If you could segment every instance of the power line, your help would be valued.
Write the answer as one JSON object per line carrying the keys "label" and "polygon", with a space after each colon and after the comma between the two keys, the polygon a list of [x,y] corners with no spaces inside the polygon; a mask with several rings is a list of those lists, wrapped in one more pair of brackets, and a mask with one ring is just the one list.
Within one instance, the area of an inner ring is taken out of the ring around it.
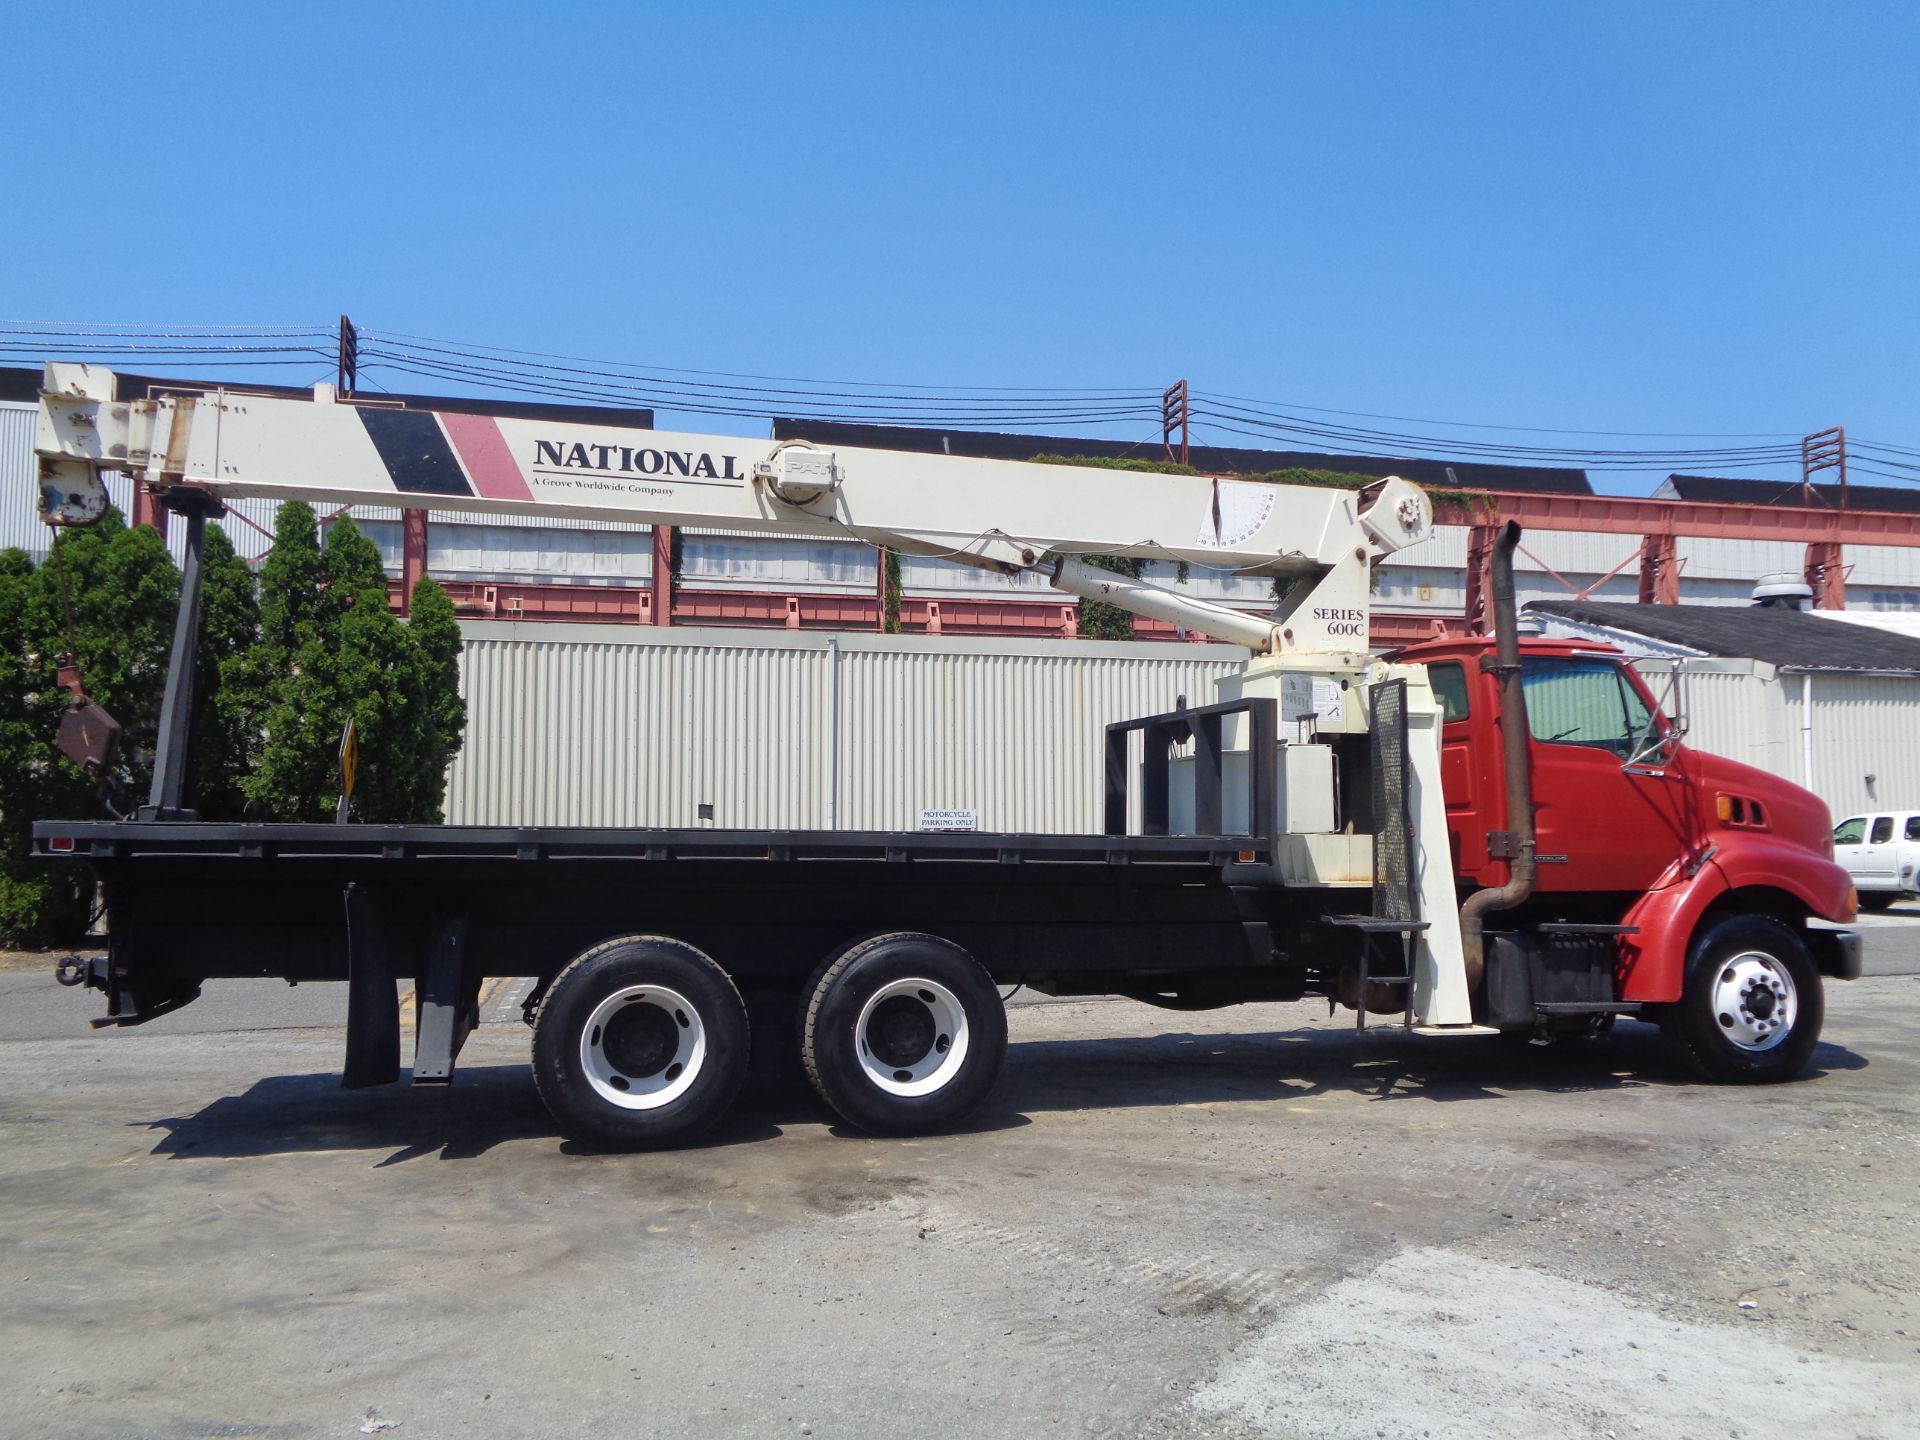
{"label": "power line", "polygon": [[1511,425],[1488,422],[1465,422],[1336,409],[1293,402],[1271,401],[1216,392],[1195,391],[1196,396],[1240,403],[1252,406],[1283,406],[1288,410],[1417,424],[1430,424],[1448,427],[1528,433],[1596,436],[1623,438],[1704,438],[1797,440],[1799,436],[1791,432],[1655,432],[1579,429]]}
{"label": "power line", "polygon": [[[361,331],[361,368],[531,396],[748,419],[781,415],[858,423],[979,428],[1133,427],[1160,419],[1160,387],[1074,387],[952,386],[802,377],[636,364],[450,340],[396,331]],[[1388,456],[1608,470],[1742,470],[1784,465],[1799,459],[1798,436],[1783,432],[1660,432],[1570,429],[1417,418],[1194,391],[1193,418],[1218,432],[1335,455]],[[58,354],[203,367],[300,367],[333,358],[336,336],[332,328],[272,325],[178,325],[0,320],[0,356]],[[1866,472],[1902,481],[1920,472],[1920,447],[1855,440]],[[1722,440],[1748,443],[1635,447],[1600,444],[1533,444],[1503,435],[1563,436],[1585,440]],[[1405,425],[1481,433],[1456,435],[1389,428]]]}

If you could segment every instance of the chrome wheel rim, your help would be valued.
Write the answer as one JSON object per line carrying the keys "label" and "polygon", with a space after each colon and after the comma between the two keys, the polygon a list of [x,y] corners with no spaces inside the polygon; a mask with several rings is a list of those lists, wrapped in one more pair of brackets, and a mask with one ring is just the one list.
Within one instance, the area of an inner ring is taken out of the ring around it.
{"label": "chrome wheel rim", "polygon": [[1754,951],[1738,954],[1721,963],[1711,986],[1712,1016],[1724,1036],[1738,1048],[1752,1052],[1764,1052],[1782,1043],[1793,1032],[1798,1010],[1797,989],[1790,973],[1777,958],[1765,952]]}

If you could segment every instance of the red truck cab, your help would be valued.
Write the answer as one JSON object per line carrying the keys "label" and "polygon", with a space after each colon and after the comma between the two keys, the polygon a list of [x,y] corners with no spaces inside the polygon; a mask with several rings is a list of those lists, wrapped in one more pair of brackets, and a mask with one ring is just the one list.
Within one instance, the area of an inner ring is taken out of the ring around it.
{"label": "red truck cab", "polygon": [[[1520,651],[1527,715],[1537,866],[1535,890],[1509,923],[1594,934],[1612,928],[1615,1000],[1644,1005],[1647,1018],[1677,1022],[1690,975],[1721,950],[1728,934],[1748,946],[1802,951],[1800,962],[1723,967],[1743,995],[1759,983],[1797,989],[1780,971],[1807,968],[1794,1003],[1819,1004],[1819,974],[1855,979],[1859,965],[1857,939],[1807,922],[1851,922],[1857,904],[1850,878],[1833,860],[1830,815],[1818,796],[1765,771],[1690,748],[1621,651],[1604,643],[1521,638]],[[1426,641],[1395,653],[1393,660],[1425,665],[1442,711],[1442,778],[1455,871],[1463,893],[1507,882],[1514,825],[1506,812],[1499,731],[1505,722],[1490,636]],[[1738,1038],[1755,1026],[1763,1040],[1775,1027],[1709,994],[1702,1015]]]}

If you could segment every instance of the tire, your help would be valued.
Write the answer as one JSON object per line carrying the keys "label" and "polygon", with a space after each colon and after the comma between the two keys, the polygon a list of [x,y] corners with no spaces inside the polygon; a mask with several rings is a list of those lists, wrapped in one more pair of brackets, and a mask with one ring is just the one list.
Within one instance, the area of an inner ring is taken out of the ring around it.
{"label": "tire", "polygon": [[1888,910],[1901,896],[1892,892],[1858,892],[1857,897],[1858,907],[1862,910],[1878,912]]}
{"label": "tire", "polygon": [[1787,926],[1769,918],[1748,915],[1731,917],[1714,925],[1696,940],[1690,956],[1682,999],[1663,1013],[1660,1025],[1671,1047],[1695,1072],[1721,1083],[1773,1083],[1791,1079],[1804,1069],[1819,1038],[1825,1008],[1820,977],[1804,944]]}
{"label": "tire", "polygon": [[735,984],[709,956],[684,942],[661,936],[627,936],[604,941],[571,960],[546,990],[534,1019],[533,1070],[537,1090],[554,1120],[568,1135],[596,1147],[626,1150],[658,1148],[690,1140],[716,1122],[731,1105],[747,1075],[750,1043],[747,1011]]}
{"label": "tire", "polygon": [[996,985],[978,961],[957,945],[930,935],[898,931],[856,942],[823,965],[809,984],[801,1025],[801,1054],[809,1080],[822,1099],[849,1124],[873,1134],[926,1134],[956,1124],[983,1100],[999,1076],[1006,1053],[1006,1016]]}

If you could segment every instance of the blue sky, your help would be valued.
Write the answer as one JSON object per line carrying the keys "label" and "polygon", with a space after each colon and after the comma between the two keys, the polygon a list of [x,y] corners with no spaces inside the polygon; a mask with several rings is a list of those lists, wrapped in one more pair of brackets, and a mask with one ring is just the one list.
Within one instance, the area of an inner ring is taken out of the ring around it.
{"label": "blue sky", "polygon": [[[1854,436],[1920,446],[1920,6],[1725,5],[472,5],[104,7],[87,19],[43,6],[10,17],[3,197],[11,234],[0,316],[62,320],[328,324],[341,310],[378,329],[673,367],[938,385],[1158,387],[1178,377],[1229,395],[1427,419],[1623,431],[1798,433],[1842,422]],[[661,413],[661,421],[724,432],[759,426]],[[1658,475],[1594,476],[1606,488],[1646,490]]]}

